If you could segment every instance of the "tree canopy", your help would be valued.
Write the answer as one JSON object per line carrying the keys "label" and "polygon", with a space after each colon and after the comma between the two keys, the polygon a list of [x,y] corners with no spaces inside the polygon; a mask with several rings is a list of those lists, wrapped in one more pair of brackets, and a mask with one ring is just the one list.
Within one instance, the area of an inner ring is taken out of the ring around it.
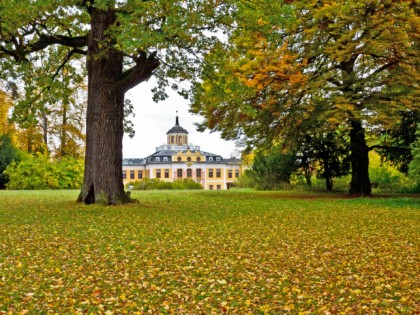
{"label": "tree canopy", "polygon": [[[192,111],[206,117],[200,127],[221,131],[225,138],[243,138],[251,145],[259,147],[282,143],[286,149],[301,142],[301,137],[308,131],[319,125],[324,129],[326,122],[331,130],[339,128],[347,131],[351,142],[352,180],[350,191],[355,193],[370,194],[370,184],[368,174],[368,145],[365,138],[365,128],[376,128],[380,126],[391,126],[398,111],[418,107],[418,85],[419,79],[418,62],[419,20],[414,1],[319,1],[307,0],[277,2],[263,7],[271,9],[256,17],[256,23],[249,25],[250,18],[238,23],[240,27],[229,38],[229,45],[220,46],[207,56],[208,66],[203,73],[203,82],[196,85]],[[243,8],[243,15],[251,17],[258,10]],[[259,7],[264,5],[257,1]]]}

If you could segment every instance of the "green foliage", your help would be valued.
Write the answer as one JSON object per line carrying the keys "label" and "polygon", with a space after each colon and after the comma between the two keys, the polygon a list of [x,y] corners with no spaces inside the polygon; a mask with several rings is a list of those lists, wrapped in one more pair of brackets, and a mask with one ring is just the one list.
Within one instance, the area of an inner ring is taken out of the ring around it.
{"label": "green foliage", "polygon": [[60,161],[53,161],[45,154],[37,153],[36,155],[26,154],[23,155],[19,163],[15,162],[11,163],[7,168],[5,173],[9,178],[9,183],[6,185],[8,189],[27,190],[48,189],[73,189],[80,188],[83,180],[83,161],[80,159],[75,159],[68,156]]}
{"label": "green foliage", "polygon": [[416,140],[416,134],[417,124],[420,123],[420,110],[407,110],[402,113],[400,122],[388,130],[382,131],[381,136],[381,142],[384,143],[384,148],[377,151],[380,154],[387,159],[403,173],[408,174],[409,165],[413,158],[412,153],[409,152],[410,148]]}
{"label": "green foliage", "polygon": [[408,180],[404,174],[399,171],[387,161],[383,161],[378,153],[372,150],[369,154],[369,171],[371,183],[376,186],[381,190],[390,190],[397,191],[399,187],[404,186],[408,184]]}
{"label": "green foliage", "polygon": [[345,137],[345,133],[341,131],[330,131],[329,130],[322,132],[308,133],[304,138],[304,139],[297,155],[299,165],[302,169],[305,175],[308,184],[312,185],[310,180],[312,173],[316,173],[317,178],[321,178],[325,179],[325,186],[328,191],[332,190],[333,186],[333,179],[348,175],[350,168],[350,164],[349,157],[350,149]]}
{"label": "green foliage", "polygon": [[0,189],[4,189],[9,181],[8,176],[4,172],[10,163],[14,162],[18,162],[20,158],[20,154],[19,150],[14,147],[11,140],[9,136],[5,135],[1,135],[0,138]]}
{"label": "green foliage", "polygon": [[288,187],[291,175],[296,169],[295,157],[293,155],[289,155],[277,153],[270,153],[265,155],[260,153],[255,156],[252,167],[251,169],[246,171],[246,176],[250,178],[253,181],[256,188],[262,190],[274,190]]}
{"label": "green foliage", "polygon": [[[317,132],[327,122],[332,130],[355,131],[350,133],[352,173],[351,192],[369,195],[370,189],[367,171],[367,147],[362,126],[366,126],[366,130],[392,126],[397,119],[399,112],[415,108],[419,105],[418,84],[420,79],[418,69],[419,51],[418,47],[420,22],[412,1],[382,1],[378,0],[346,1],[327,1],[304,0],[300,1],[255,1],[268,11],[264,14],[250,6],[241,11],[248,19],[238,21],[238,30],[231,33],[227,44],[218,46],[206,57],[207,65],[200,82],[195,83],[192,111],[205,117],[199,128],[220,131],[225,139],[240,138],[250,146],[268,148],[282,144],[289,149],[300,145],[300,139],[308,132]],[[283,16],[283,20],[274,22],[273,16]]]}
{"label": "green foliage", "polygon": [[242,174],[240,178],[235,181],[236,187],[241,188],[256,188],[256,184],[252,177],[252,176],[249,175],[250,171],[249,169],[246,169]]}
{"label": "green foliage", "polygon": [[192,190],[203,189],[202,185],[198,183],[191,179],[186,179],[176,180],[172,182],[168,182],[157,179],[153,179],[145,178],[145,179],[127,184],[127,188],[131,186],[133,190]]}
{"label": "green foliage", "polygon": [[417,130],[416,134],[417,136],[416,140],[413,144],[411,153],[413,157],[413,159],[409,165],[409,176],[415,180],[416,180],[419,187],[420,187],[420,124],[417,125]]}
{"label": "green foliage", "polygon": [[1,274],[0,314],[38,314],[43,312],[55,314],[254,314],[399,314],[403,315],[416,314],[418,307],[418,249],[420,245],[420,205],[417,200],[409,198],[369,199],[340,199],[331,194],[319,196],[308,193],[299,197],[289,192],[233,191],[133,191],[132,195],[143,202],[119,207],[88,206],[74,203],[77,191],[0,191],[0,252]]}

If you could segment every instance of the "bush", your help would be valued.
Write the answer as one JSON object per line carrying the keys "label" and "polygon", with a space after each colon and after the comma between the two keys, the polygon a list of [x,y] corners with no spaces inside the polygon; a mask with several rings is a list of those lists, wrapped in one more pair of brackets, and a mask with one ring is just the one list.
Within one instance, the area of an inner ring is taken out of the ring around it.
{"label": "bush", "polygon": [[167,182],[157,179],[152,179],[146,178],[139,181],[128,183],[127,186],[132,186],[132,189],[137,190],[188,190],[203,189],[203,186],[191,179],[176,180],[173,182]]}
{"label": "bush", "polygon": [[256,154],[251,170],[247,171],[247,175],[254,184],[255,182],[255,188],[262,190],[272,190],[289,188],[291,174],[296,170],[295,157],[296,156],[277,153],[271,153],[267,155],[260,154]]}
{"label": "bush", "polygon": [[9,178],[9,183],[5,186],[9,189],[22,189],[26,190],[35,189],[77,189],[81,187],[83,180],[83,161],[68,157],[60,161],[51,161],[47,154],[38,153],[35,155],[27,154],[23,154],[20,163],[12,162],[5,171],[5,173]]}
{"label": "bush", "polygon": [[3,134],[0,138],[0,189],[4,189],[9,181],[8,176],[4,172],[8,166],[14,161],[19,161],[20,157],[20,151],[14,147],[11,140],[9,136]]}
{"label": "bush", "polygon": [[418,124],[417,131],[416,133],[417,137],[416,141],[413,143],[411,152],[413,157],[413,158],[409,165],[409,177],[416,181],[418,187],[419,185],[420,187],[420,124]]}
{"label": "bush", "polygon": [[389,163],[385,161],[381,161],[381,157],[374,151],[369,152],[369,177],[372,184],[377,185],[379,190],[392,191],[397,191],[403,186],[408,185],[408,180],[406,176],[395,168]]}

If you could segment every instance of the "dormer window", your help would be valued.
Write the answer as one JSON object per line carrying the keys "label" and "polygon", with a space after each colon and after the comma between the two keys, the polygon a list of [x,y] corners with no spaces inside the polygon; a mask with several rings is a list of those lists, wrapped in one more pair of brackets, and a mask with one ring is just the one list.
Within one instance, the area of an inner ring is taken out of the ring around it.
{"label": "dormer window", "polygon": [[220,157],[216,157],[216,161],[221,161],[221,158]]}
{"label": "dormer window", "polygon": [[168,157],[164,157],[163,160],[165,162],[169,161],[168,160]]}
{"label": "dormer window", "polygon": [[156,157],[155,160],[156,162],[160,162],[160,157]]}
{"label": "dormer window", "polygon": [[209,161],[213,161],[213,157],[209,157]]}

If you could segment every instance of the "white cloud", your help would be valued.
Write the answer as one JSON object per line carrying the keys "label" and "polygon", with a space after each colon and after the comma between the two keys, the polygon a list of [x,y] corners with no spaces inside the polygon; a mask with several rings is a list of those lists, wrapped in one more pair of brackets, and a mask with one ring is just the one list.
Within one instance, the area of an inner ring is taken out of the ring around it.
{"label": "white cloud", "polygon": [[166,143],[166,132],[175,125],[175,120],[176,112],[178,109],[180,125],[189,132],[189,142],[195,145],[199,145],[203,151],[221,155],[229,158],[235,149],[234,141],[226,141],[221,138],[219,133],[211,133],[207,131],[202,133],[197,131],[193,123],[202,121],[201,117],[189,113],[189,108],[188,101],[175,93],[170,93],[170,97],[166,100],[158,103],[153,102],[151,90],[156,82],[152,78],[148,82],[144,82],[139,85],[128,92],[126,97],[130,99],[134,106],[135,117],[131,119],[134,123],[135,135],[131,140],[127,135],[124,136],[123,145],[123,154],[124,158],[143,158],[155,152],[156,147]]}

